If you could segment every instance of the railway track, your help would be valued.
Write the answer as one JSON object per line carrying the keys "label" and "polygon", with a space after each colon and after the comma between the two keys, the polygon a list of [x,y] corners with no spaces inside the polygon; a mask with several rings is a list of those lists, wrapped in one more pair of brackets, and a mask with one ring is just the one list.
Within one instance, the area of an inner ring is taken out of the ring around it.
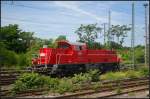
{"label": "railway track", "polygon": [[[138,91],[147,90],[148,88],[149,82],[148,78],[141,78],[137,79],[130,79],[130,80],[128,79],[124,80],[112,81],[108,82],[110,81],[101,82],[103,83],[102,86],[99,87],[95,89],[91,88],[93,87],[88,87],[86,88],[85,86],[79,90],[79,89],[74,93],[72,94],[66,95],[54,96],[51,97],[55,98],[87,98],[91,97],[91,98],[102,97],[109,97],[122,94],[131,92]],[[19,97],[36,96],[38,97],[43,95],[47,90],[48,89],[41,89],[37,90],[30,90],[22,92],[17,93],[17,95],[15,96]],[[3,96],[8,96],[6,95],[10,92],[9,91],[5,91],[4,93],[3,91]],[[115,90],[121,90],[120,92],[116,92]],[[97,97],[92,97],[94,96],[95,96]],[[87,86],[89,86],[88,84]]]}
{"label": "railway track", "polygon": [[[32,72],[32,70],[22,69],[23,70],[9,69],[1,69],[0,74],[0,79],[1,77],[0,81],[0,85],[2,86],[5,85],[9,85],[14,83],[16,79],[21,75],[19,74],[30,72]],[[45,76],[47,71],[45,71],[42,69],[38,68],[38,69],[33,72],[35,72],[43,74],[45,74]]]}
{"label": "railway track", "polygon": [[[147,78],[147,80],[127,81],[129,82],[120,83],[112,84],[112,83],[110,84],[111,86],[104,85],[104,86],[97,89],[96,90],[88,89],[81,92],[69,95],[54,97],[57,98],[100,98],[109,97],[113,96],[127,93],[132,92],[144,90],[148,90],[149,88],[149,81]],[[115,92],[115,90],[121,90],[121,92]]]}
{"label": "railway track", "polygon": [[10,84],[14,83],[14,82],[18,77],[21,73],[30,72],[26,70],[22,70],[8,69],[2,69],[0,73],[0,79],[1,77],[0,82],[1,87],[2,86],[6,85],[10,85]]}

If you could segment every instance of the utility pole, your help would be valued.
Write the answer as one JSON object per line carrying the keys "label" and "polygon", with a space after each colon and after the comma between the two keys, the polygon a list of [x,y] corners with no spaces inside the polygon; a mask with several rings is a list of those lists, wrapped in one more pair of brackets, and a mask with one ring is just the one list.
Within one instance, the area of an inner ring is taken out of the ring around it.
{"label": "utility pole", "polygon": [[109,17],[108,22],[108,27],[109,25],[108,29],[109,27],[108,34],[108,43],[110,50],[111,48],[111,44],[110,40],[111,42],[110,38],[111,34],[110,28],[111,30],[111,11],[109,9],[109,15],[108,19]]}
{"label": "utility pole", "polygon": [[147,8],[148,4],[146,2],[143,6],[145,7],[145,66],[147,66],[147,51],[148,53],[147,48],[148,44],[147,43],[147,35],[148,37],[147,28]]}
{"label": "utility pole", "polygon": [[149,34],[150,36],[149,29],[149,22],[148,25],[148,34],[147,32],[148,36],[147,39],[148,37],[148,52],[147,50],[148,54],[148,58],[147,56],[148,62],[147,60],[148,63],[148,67],[149,65],[149,54],[150,56],[149,51],[150,51],[149,48],[149,43],[150,45],[149,40]]}
{"label": "utility pole", "polygon": [[135,70],[135,59],[134,46],[134,1],[132,4],[132,27],[131,40],[131,44],[132,58],[132,65]]}
{"label": "utility pole", "polygon": [[104,29],[104,46],[106,43],[106,24],[108,23],[105,23],[101,24],[105,27],[103,27]]}

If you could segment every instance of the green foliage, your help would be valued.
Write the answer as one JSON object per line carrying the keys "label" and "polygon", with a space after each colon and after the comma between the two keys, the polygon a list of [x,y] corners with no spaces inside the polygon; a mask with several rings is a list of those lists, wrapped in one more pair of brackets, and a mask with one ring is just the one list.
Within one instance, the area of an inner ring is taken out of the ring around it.
{"label": "green foliage", "polygon": [[65,35],[61,35],[57,38],[56,39],[55,41],[67,40]]}
{"label": "green foliage", "polygon": [[144,63],[145,60],[144,55],[144,48],[136,48],[135,53],[135,59],[136,63]]}
{"label": "green foliage", "polygon": [[126,72],[125,73],[127,78],[138,78],[142,76],[142,75],[139,71],[129,70]]}
{"label": "green foliage", "polygon": [[0,64],[2,66],[7,66],[8,67],[13,66],[18,63],[17,58],[18,60],[18,57],[16,53],[12,51],[10,51],[6,49],[1,47],[0,50],[0,59],[1,57],[0,61],[1,59]]}
{"label": "green foliage", "polygon": [[66,80],[62,79],[63,80],[60,80],[59,84],[58,84],[56,92],[59,92],[61,94],[65,92],[72,92],[74,90],[74,86],[72,82],[70,80]]}
{"label": "green foliage", "polygon": [[88,49],[101,49],[105,47],[101,44],[97,42],[88,42],[87,45]]}
{"label": "green foliage", "polygon": [[49,88],[49,90],[51,90],[52,91],[57,89],[59,84],[60,83],[58,78],[53,78],[46,76],[42,76],[42,78],[44,81],[45,82],[45,86]]}
{"label": "green foliage", "polygon": [[27,84],[19,80],[17,80],[17,82],[16,80],[12,90],[14,96],[17,92],[26,91],[28,89],[26,85]]}
{"label": "green foliage", "polygon": [[[113,36],[114,34],[117,38],[117,42],[122,45],[124,41],[124,37],[127,37],[127,32],[131,30],[131,28],[126,25],[121,25],[123,26],[117,25],[112,25],[111,30],[110,28],[110,32],[111,32]],[[122,37],[121,39],[120,41],[120,37]]]}
{"label": "green foliage", "polygon": [[44,84],[44,82],[38,73],[26,73],[22,75],[19,79],[21,81],[25,83],[28,89],[29,87],[29,89],[32,88],[30,89],[35,88],[42,87]]}
{"label": "green foliage", "polygon": [[109,72],[100,76],[100,79],[103,80],[118,80],[126,78],[136,78],[145,77],[149,76],[149,68],[143,67],[143,68],[138,69],[140,70],[131,70],[119,72]]}
{"label": "green foliage", "polygon": [[5,26],[1,27],[0,38],[2,43],[3,42],[5,44],[5,48],[9,50],[16,51],[14,52],[19,53],[26,52],[27,48],[31,47],[30,46],[31,41],[32,39],[33,33],[29,32],[25,32],[20,29],[19,28],[17,24],[12,25],[12,24],[7,25],[9,26]]}
{"label": "green foliage", "polygon": [[89,73],[88,71],[89,77],[91,77],[91,81],[96,82],[94,81],[99,81],[100,80],[99,75],[100,77],[100,73],[99,70],[95,69],[96,70],[90,70]]}
{"label": "green foliage", "polygon": [[116,93],[119,94],[123,91],[121,89],[119,85],[116,90]]}
{"label": "green foliage", "polygon": [[26,54],[22,53],[23,54],[18,54],[18,66],[21,68],[23,68],[29,65],[28,63]]}
{"label": "green foliage", "polygon": [[[114,49],[121,49],[122,47],[122,45],[113,41],[110,41],[110,47]],[[106,44],[107,46],[108,41]]]}
{"label": "green foliage", "polygon": [[123,79],[127,76],[122,72],[109,72],[105,74],[100,76],[100,79],[103,80],[116,80]]}
{"label": "green foliage", "polygon": [[98,90],[102,85],[103,84],[97,83],[92,86],[92,87],[94,90]]}
{"label": "green foliage", "polygon": [[42,88],[44,85],[45,84],[43,79],[41,78],[39,74],[35,73],[25,73],[21,75],[18,80],[16,80],[12,90],[14,93],[22,91],[25,91],[29,89],[33,89]]}
{"label": "green foliage", "polygon": [[72,82],[75,84],[80,83],[80,84],[91,81],[91,78],[88,73],[83,73],[85,74],[81,73],[79,74],[74,74],[74,77],[72,77]]}
{"label": "green foliage", "polygon": [[99,77],[100,73],[99,70],[91,70],[86,73],[74,74],[74,77],[72,77],[72,81],[74,84],[78,84],[76,83],[80,84],[87,83],[93,81],[94,82],[95,81],[99,81],[100,80]]}
{"label": "green foliage", "polygon": [[[131,48],[122,47],[122,49],[118,49],[117,51],[119,55],[120,55],[123,60],[123,63],[126,64],[130,64],[131,63],[132,55]],[[137,45],[134,50],[135,54],[135,63],[138,63],[136,64],[140,63],[144,63],[145,59],[144,58],[144,46],[138,45]]]}
{"label": "green foliage", "polygon": [[150,75],[149,71],[149,67],[143,67],[138,70],[141,74],[142,75],[146,77],[148,77]]}
{"label": "green foliage", "polygon": [[26,91],[30,89],[48,88],[51,91],[58,92],[62,94],[63,93],[69,91],[73,91],[74,89],[74,87],[72,81],[67,79],[63,79],[53,78],[46,76],[40,75],[36,73],[25,73],[21,75],[18,80],[15,81],[14,85],[12,90],[13,94],[16,94],[17,92]]}
{"label": "green foliage", "polygon": [[82,25],[81,23],[81,25],[75,32],[79,37],[79,41],[81,42],[85,42],[89,43],[90,42],[94,42],[97,37],[97,33],[100,33],[102,29],[99,27],[97,27],[97,24],[96,24]]}

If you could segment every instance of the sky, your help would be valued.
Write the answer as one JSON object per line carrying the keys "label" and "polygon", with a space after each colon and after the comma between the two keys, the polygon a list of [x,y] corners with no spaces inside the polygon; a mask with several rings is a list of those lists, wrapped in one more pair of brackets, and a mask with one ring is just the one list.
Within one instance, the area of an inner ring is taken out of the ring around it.
{"label": "sky", "polygon": [[[132,5],[131,7],[132,2],[130,1],[12,1],[2,1],[1,4],[1,26],[5,26],[9,24],[18,24],[21,29],[25,31],[34,32],[34,36],[45,39],[49,39],[51,38],[55,39],[60,35],[66,35],[67,39],[72,42],[76,42],[79,38],[75,32],[80,26],[82,24],[86,25],[87,24],[93,24],[97,23],[97,26],[102,27],[103,27],[102,23],[108,23],[108,15],[109,9],[111,12],[111,25],[127,25],[131,26],[132,20]],[[148,3],[148,1],[134,1],[135,7],[135,45],[139,45],[140,44],[144,45],[145,41],[145,37],[144,39],[145,33],[145,10],[143,5],[144,3]],[[128,32],[128,37],[125,38],[125,42],[122,44],[125,46],[131,46],[131,31]],[[95,41],[102,43],[104,42],[103,31],[102,29],[102,33],[98,33],[98,37]],[[147,11],[148,15],[148,21],[149,19],[149,11]],[[106,25],[106,30],[108,27],[108,25]]]}

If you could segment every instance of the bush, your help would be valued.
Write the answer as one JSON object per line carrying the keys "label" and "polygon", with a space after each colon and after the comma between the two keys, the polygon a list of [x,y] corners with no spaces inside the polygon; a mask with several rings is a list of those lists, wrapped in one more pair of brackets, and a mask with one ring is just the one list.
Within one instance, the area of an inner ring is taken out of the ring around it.
{"label": "bush", "polygon": [[88,73],[83,73],[85,74],[81,73],[79,74],[74,74],[74,77],[72,77],[72,82],[75,84],[80,84],[91,81],[91,78]]}
{"label": "bush", "polygon": [[142,69],[141,67],[139,71],[144,77],[148,77],[150,75],[149,70],[149,68],[147,67],[142,67]]}
{"label": "bush", "polygon": [[26,91],[24,90],[33,89],[42,88],[44,86],[45,82],[43,79],[44,78],[40,78],[42,77],[38,74],[36,73],[25,73],[21,75],[18,80],[15,81],[14,85],[12,90],[15,92]]}
{"label": "bush", "polygon": [[74,86],[72,82],[70,80],[66,80],[62,79],[63,80],[60,80],[59,84],[58,84],[56,92],[59,92],[61,94],[65,92],[72,92],[74,90]]}
{"label": "bush", "polygon": [[100,74],[99,70],[95,70],[97,69],[93,70],[90,70],[88,73],[91,78],[91,81],[95,81],[93,82],[98,81],[101,80],[99,78]]}
{"label": "bush", "polygon": [[[28,66],[27,58],[26,54],[25,54],[21,53],[23,54],[18,54],[18,65],[20,68],[24,68],[24,67]],[[31,61],[31,60],[30,59],[30,61]]]}
{"label": "bush", "polygon": [[59,84],[59,79],[57,78],[51,78],[46,76],[42,76],[43,81],[44,79],[45,85],[44,86],[48,87],[50,91],[51,90],[52,91],[57,89],[57,88]]}
{"label": "bush", "polygon": [[52,78],[47,76],[43,76],[42,74],[42,76],[37,73],[25,73],[21,75],[17,81],[16,79],[16,83],[15,81],[12,91],[13,91],[13,94],[18,93],[16,92],[27,91],[29,89],[35,89],[44,88],[48,89],[47,88],[51,91],[62,93],[69,91],[73,91],[74,90],[74,86],[71,80],[63,78],[64,79]]}
{"label": "bush", "polygon": [[5,66],[9,67],[17,64],[18,60],[17,62],[17,57],[18,57],[16,53],[12,51],[10,51],[4,48],[0,48],[0,59],[1,57],[0,61],[1,60],[0,64],[1,66]]}
{"label": "bush", "polygon": [[129,78],[138,78],[142,76],[142,75],[139,71],[129,70],[125,72],[126,77]]}
{"label": "bush", "polygon": [[99,83],[99,82],[95,84],[91,87],[95,90],[98,90],[102,85],[103,87],[102,83]]}
{"label": "bush", "polygon": [[105,80],[117,80],[124,79],[126,77],[124,73],[122,72],[109,72],[105,74],[100,76],[100,79]]}
{"label": "bush", "polygon": [[103,80],[118,80],[126,78],[139,78],[144,76],[148,76],[149,74],[149,72],[148,68],[144,68],[139,70],[138,71],[130,70],[129,70],[125,72],[109,72],[105,74],[100,76],[100,79]]}
{"label": "bush", "polygon": [[16,92],[24,91],[28,89],[26,85],[26,84],[19,80],[17,80],[14,85],[12,91],[14,95]]}

